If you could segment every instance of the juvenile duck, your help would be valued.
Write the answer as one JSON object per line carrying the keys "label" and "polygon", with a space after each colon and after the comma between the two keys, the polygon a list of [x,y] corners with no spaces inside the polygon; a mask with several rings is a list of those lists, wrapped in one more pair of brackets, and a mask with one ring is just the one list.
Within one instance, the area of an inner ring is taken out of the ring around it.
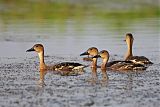
{"label": "juvenile duck", "polygon": [[[86,51],[83,53],[79,55],[81,56],[88,55],[89,56],[93,56],[91,57],[98,55],[98,49],[96,47],[92,47],[90,48]],[[92,58],[92,62],[91,67],[97,67],[97,58]]]}
{"label": "juvenile duck", "polygon": [[47,66],[44,61],[44,48],[42,44],[35,44],[32,48],[27,50],[26,52],[29,52],[34,51],[38,53],[39,58],[40,62],[40,67],[39,65],[40,69],[42,69],[55,71],[59,71],[60,73],[64,73],[61,75],[75,75],[82,74],[84,71],[84,69],[82,68],[87,67],[79,63],[69,62],[64,62],[57,64],[56,64],[52,66]]}
{"label": "juvenile duck", "polygon": [[109,55],[108,51],[104,50],[100,51],[102,52],[98,52],[100,53],[92,58],[96,58],[101,57],[102,59],[102,63],[101,68],[105,68],[106,67],[110,69],[110,70],[123,71],[129,71],[132,70],[130,71],[137,70],[144,70],[147,68],[140,64],[135,64],[130,61],[115,61],[107,63],[109,59]]}
{"label": "juvenile duck", "polygon": [[125,61],[132,61],[133,63],[146,65],[147,64],[154,64],[150,61],[149,60],[149,59],[144,56],[133,56],[132,51],[132,47],[134,39],[131,33],[127,33],[125,39],[125,40],[127,44],[128,49],[126,54],[125,57]]}

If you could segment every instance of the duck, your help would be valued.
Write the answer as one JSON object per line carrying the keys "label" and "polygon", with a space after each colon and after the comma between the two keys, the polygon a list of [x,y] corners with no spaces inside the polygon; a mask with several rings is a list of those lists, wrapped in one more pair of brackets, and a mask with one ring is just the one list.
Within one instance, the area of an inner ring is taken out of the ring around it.
{"label": "duck", "polygon": [[84,52],[79,55],[81,56],[85,56],[83,55],[92,56],[90,58],[92,58],[92,59],[91,65],[90,68],[91,66],[92,75],[92,79],[90,80],[97,80],[98,79],[97,72],[97,58],[93,58],[92,57],[98,55],[98,49],[95,47],[91,47]]}
{"label": "duck", "polygon": [[40,69],[47,70],[57,71],[62,75],[79,75],[84,73],[84,69],[86,66],[82,64],[73,62],[64,62],[60,63],[50,66],[46,65],[44,61],[44,46],[41,44],[36,44],[31,48],[29,49],[25,52],[30,52],[34,51],[38,53],[39,61],[40,61],[39,64],[40,62],[39,67]]}
{"label": "duck", "polygon": [[92,58],[100,58],[98,57],[102,58],[102,60],[101,69],[106,68],[110,69],[108,70],[123,71],[129,71],[142,70],[146,70],[146,67],[141,64],[136,64],[130,61],[116,61],[108,62],[109,58],[109,56],[110,56],[108,51],[107,50],[103,50],[99,52],[98,55],[97,55]]}
{"label": "duck", "polygon": [[133,56],[132,49],[132,47],[134,39],[132,34],[131,33],[127,33],[124,42],[125,40],[128,48],[127,52],[125,56],[125,61],[132,61],[133,63],[145,65],[149,64],[153,64],[153,62],[152,62],[147,58],[144,56]]}
{"label": "duck", "polygon": [[87,49],[88,50],[84,52],[79,55],[82,56],[86,55],[91,56],[90,58],[92,59],[91,62],[92,60],[91,67],[97,67],[97,58],[91,58],[94,56],[98,55],[98,49],[95,47],[89,47],[91,48]]}

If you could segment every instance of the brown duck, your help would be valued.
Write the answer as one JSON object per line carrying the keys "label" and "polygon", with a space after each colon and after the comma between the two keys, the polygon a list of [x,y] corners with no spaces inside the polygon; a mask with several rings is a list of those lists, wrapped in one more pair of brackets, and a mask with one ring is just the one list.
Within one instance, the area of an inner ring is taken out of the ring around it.
{"label": "brown duck", "polygon": [[38,55],[40,62],[40,69],[49,70],[56,71],[62,74],[63,75],[77,75],[85,73],[84,72],[84,68],[87,67],[79,63],[71,62],[64,62],[60,63],[50,66],[46,65],[44,61],[44,48],[42,44],[35,44],[32,48],[27,50],[27,52],[29,52],[34,51],[38,53]]}

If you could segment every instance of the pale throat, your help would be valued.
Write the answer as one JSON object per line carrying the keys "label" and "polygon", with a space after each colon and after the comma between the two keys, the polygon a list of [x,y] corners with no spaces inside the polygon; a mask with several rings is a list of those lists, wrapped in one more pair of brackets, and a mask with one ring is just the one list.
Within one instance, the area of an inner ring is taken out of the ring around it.
{"label": "pale throat", "polygon": [[45,68],[44,56],[44,52],[39,52],[38,54],[40,62],[40,68],[43,69]]}
{"label": "pale throat", "polygon": [[108,60],[108,58],[104,59],[103,58],[101,68],[105,68],[107,64]]}
{"label": "pale throat", "polygon": [[96,67],[97,65],[97,58],[93,58],[91,67]]}

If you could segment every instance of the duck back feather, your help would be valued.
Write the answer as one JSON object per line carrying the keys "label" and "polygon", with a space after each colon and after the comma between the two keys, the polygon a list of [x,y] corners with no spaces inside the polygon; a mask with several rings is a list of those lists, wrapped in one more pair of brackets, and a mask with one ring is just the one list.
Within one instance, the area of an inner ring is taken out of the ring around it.
{"label": "duck back feather", "polygon": [[150,64],[154,64],[150,61],[149,60],[149,59],[144,56],[131,56],[133,57],[129,57],[126,61],[131,61],[136,64],[143,64],[141,65]]}

